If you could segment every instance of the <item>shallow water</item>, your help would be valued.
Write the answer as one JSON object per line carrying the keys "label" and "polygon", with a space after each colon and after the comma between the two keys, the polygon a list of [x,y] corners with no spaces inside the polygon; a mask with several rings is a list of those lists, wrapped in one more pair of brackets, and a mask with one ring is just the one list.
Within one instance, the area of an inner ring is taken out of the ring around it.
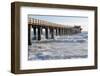
{"label": "shallow water", "polygon": [[32,44],[33,45],[29,46],[28,51],[28,60],[47,60],[62,59],[66,59],[81,58],[87,58],[88,56],[88,34],[87,32],[83,32],[75,35],[73,35],[67,36],[69,35],[65,36],[56,36],[54,40],[43,40],[34,42],[34,39]]}

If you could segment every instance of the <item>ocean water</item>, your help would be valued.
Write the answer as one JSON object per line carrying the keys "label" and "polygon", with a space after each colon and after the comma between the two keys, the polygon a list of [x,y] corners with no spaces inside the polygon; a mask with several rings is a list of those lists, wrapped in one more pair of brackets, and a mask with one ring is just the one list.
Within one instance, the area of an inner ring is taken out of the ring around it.
{"label": "ocean water", "polygon": [[33,39],[32,44],[31,46],[28,46],[28,60],[49,60],[64,59],[70,59],[83,58],[87,58],[88,56],[88,32],[83,32],[73,35],[57,36],[54,37],[56,38],[52,40],[52,39],[47,40],[43,38],[43,40],[39,41],[34,41]]}

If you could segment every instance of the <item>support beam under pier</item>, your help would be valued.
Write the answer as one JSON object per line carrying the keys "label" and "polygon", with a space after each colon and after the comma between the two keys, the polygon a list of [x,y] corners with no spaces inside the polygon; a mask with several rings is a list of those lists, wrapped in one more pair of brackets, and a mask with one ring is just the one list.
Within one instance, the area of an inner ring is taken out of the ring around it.
{"label": "support beam under pier", "polygon": [[58,32],[59,30],[59,35],[61,35],[61,28],[59,28],[59,29]]}
{"label": "support beam under pier", "polygon": [[38,28],[38,35],[37,40],[41,40],[41,32],[42,28],[40,26],[36,27]]}
{"label": "support beam under pier", "polygon": [[63,28],[61,28],[61,35],[63,35]]}
{"label": "support beam under pier", "polygon": [[54,39],[54,28],[50,28],[51,39]]}
{"label": "support beam under pier", "polygon": [[28,25],[28,45],[31,45],[32,44],[31,39],[31,25]]}
{"label": "support beam under pier", "polygon": [[33,27],[33,31],[34,35],[33,40],[36,40],[36,27]]}
{"label": "support beam under pier", "polygon": [[55,28],[56,33],[55,31],[56,34],[54,35],[58,36],[58,28]]}
{"label": "support beam under pier", "polygon": [[45,38],[48,39],[48,27],[46,27],[45,30]]}

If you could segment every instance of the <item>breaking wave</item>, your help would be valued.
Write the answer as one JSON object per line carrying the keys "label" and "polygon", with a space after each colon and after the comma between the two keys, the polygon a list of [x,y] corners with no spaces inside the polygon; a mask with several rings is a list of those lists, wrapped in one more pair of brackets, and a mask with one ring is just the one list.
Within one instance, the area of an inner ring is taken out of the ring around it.
{"label": "breaking wave", "polygon": [[86,58],[88,55],[88,33],[86,32],[81,32],[83,33],[79,33],[75,35],[63,36],[59,36],[55,37],[55,38],[54,40],[42,41],[38,43],[38,42],[32,44],[32,46],[29,46],[28,60],[44,60],[59,59],[65,59],[80,58]]}

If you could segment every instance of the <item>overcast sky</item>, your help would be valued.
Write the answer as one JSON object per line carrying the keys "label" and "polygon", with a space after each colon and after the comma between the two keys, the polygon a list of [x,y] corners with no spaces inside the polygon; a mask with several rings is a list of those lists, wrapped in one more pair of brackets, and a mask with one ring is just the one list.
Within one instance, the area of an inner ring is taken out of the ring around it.
{"label": "overcast sky", "polygon": [[80,26],[84,29],[81,31],[87,31],[88,29],[88,17],[78,16],[52,16],[48,15],[50,16],[40,15],[29,15],[29,17],[39,19],[44,20],[55,23],[67,25],[73,26],[76,25],[82,25]]}

